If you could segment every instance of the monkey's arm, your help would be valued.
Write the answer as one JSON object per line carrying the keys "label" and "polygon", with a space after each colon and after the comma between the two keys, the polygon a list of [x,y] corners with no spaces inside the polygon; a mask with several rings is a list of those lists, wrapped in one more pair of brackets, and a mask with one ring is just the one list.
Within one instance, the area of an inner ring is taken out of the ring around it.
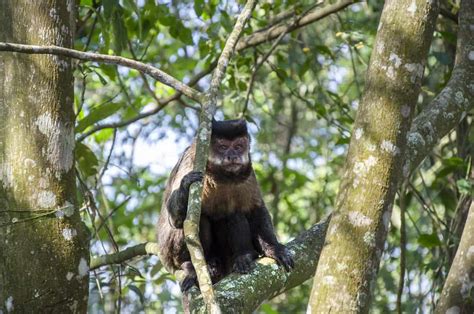
{"label": "monkey's arm", "polygon": [[273,227],[269,213],[265,205],[263,205],[256,208],[246,215],[247,217],[253,237],[258,241],[265,256],[273,258],[288,271],[294,266],[294,263],[290,253],[286,247],[278,242]]}
{"label": "monkey's arm", "polygon": [[187,210],[189,193],[189,189],[191,184],[198,181],[202,181],[204,175],[200,172],[190,172],[182,178],[178,189],[173,190],[166,204],[167,209],[169,214],[170,222],[174,228],[182,228],[186,216]]}

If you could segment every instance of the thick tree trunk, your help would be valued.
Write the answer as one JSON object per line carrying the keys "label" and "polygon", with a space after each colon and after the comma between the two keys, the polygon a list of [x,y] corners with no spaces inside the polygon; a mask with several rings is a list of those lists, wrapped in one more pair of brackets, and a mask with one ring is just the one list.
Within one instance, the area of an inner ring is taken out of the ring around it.
{"label": "thick tree trunk", "polygon": [[474,204],[472,204],[467,218],[459,246],[452,264],[447,278],[445,282],[441,296],[436,307],[436,313],[474,313]]}
{"label": "thick tree trunk", "polygon": [[437,11],[437,1],[413,0],[388,0],[385,4],[367,75],[366,89],[358,110],[352,138],[334,214],[329,226],[325,244],[320,258],[308,307],[308,312],[329,313],[368,312],[373,284],[376,278],[380,260],[386,238],[395,193],[402,176],[402,164],[406,146],[406,135],[409,130],[423,74],[425,60],[432,37]]}
{"label": "thick tree trunk", "polygon": [[[17,54],[3,51],[0,55],[0,301],[0,312],[37,313],[41,312],[62,313],[86,312],[88,291],[88,235],[79,215],[76,199],[74,164],[74,154],[73,70],[70,59],[56,56]],[[74,1],[52,0],[35,1],[17,0],[0,0],[0,41],[44,45],[72,46],[74,23]]]}

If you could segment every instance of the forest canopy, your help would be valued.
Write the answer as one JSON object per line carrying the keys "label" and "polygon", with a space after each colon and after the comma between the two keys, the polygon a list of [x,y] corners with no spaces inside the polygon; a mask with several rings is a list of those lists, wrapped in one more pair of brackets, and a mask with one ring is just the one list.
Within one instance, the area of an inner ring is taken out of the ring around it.
{"label": "forest canopy", "polygon": [[[474,5],[463,1],[431,1],[430,5],[422,1],[376,1],[259,1],[251,12],[218,83],[215,103],[217,119],[246,119],[251,137],[252,163],[279,240],[283,243],[294,241],[291,248],[299,254],[295,278],[287,287],[268,270],[269,283],[257,276],[255,287],[268,289],[267,300],[249,300],[258,313],[301,313],[311,309],[323,284],[330,285],[340,279],[332,273],[315,273],[320,282],[312,283],[321,250],[320,265],[332,265],[333,272],[355,272],[360,263],[340,258],[336,263],[325,256],[324,233],[329,224],[328,234],[367,260],[366,276],[374,279],[362,287],[373,294],[358,310],[364,312],[433,312],[439,302],[463,234],[468,234],[467,221],[473,192],[472,161],[474,135],[472,125],[474,48],[473,19],[467,12],[474,13]],[[68,113],[74,124],[74,164],[70,185],[76,184],[77,211],[90,233],[82,239],[89,243],[90,265],[83,265],[89,273],[87,310],[92,313],[182,312],[181,294],[176,276],[166,271],[156,255],[156,227],[167,180],[173,166],[201,128],[199,117],[219,58],[245,4],[241,1],[76,0],[70,43],[35,39],[28,43],[26,35],[14,36],[0,29],[0,67],[14,58],[9,51],[26,52],[3,43],[62,46],[97,56],[55,51],[37,58],[57,58],[57,67],[73,68],[74,92],[69,102],[73,111]],[[467,264],[462,299],[472,307],[474,270]],[[0,169],[0,205],[11,201],[10,193],[5,167]],[[0,5],[0,19],[16,18],[8,0]],[[58,4],[45,11],[51,20],[66,12],[65,5]],[[220,293],[241,279],[236,275],[215,289]],[[0,312],[8,307],[9,293],[0,290]],[[58,233],[67,240],[80,237],[74,228]],[[57,209],[35,216],[36,221],[68,210]],[[474,261],[474,232],[471,228],[468,256]],[[0,215],[0,235],[13,218]],[[314,251],[305,271],[303,250],[309,248]],[[0,131],[0,154],[11,147],[1,141],[7,136]],[[17,209],[16,205],[5,205],[5,215]],[[7,113],[6,104],[0,98],[0,113]],[[346,220],[352,223],[350,230],[340,231]],[[374,230],[367,227],[372,221],[379,222]],[[124,57],[131,62],[110,58],[106,56]],[[8,73],[0,81],[8,85]],[[371,211],[372,201],[381,205]],[[151,67],[171,76],[173,81]],[[8,158],[0,157],[0,167]],[[345,286],[339,281],[334,289]]]}

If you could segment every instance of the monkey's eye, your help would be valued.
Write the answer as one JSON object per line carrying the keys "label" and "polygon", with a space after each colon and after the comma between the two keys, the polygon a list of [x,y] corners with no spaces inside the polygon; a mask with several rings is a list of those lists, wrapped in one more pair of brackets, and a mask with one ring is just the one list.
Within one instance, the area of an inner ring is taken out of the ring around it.
{"label": "monkey's eye", "polygon": [[234,146],[235,150],[241,151],[243,149],[243,145],[242,144],[238,144]]}
{"label": "monkey's eye", "polygon": [[226,145],[219,145],[218,148],[220,151],[224,151],[227,150],[228,146]]}

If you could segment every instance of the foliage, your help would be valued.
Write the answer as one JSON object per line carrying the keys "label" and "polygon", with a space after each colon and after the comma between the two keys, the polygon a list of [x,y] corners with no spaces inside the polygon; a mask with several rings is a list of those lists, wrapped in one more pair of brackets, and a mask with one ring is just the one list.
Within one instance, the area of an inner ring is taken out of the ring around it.
{"label": "foliage", "polygon": [[[243,50],[234,56],[223,81],[219,117],[233,118],[244,115],[251,124],[253,159],[255,169],[279,236],[285,242],[313,224],[331,211],[339,183],[355,112],[364,86],[364,76],[377,27],[381,6],[376,0],[366,4],[357,4],[287,35],[256,74],[253,70],[255,65],[270,48],[271,42]],[[155,227],[167,176],[179,155],[190,142],[197,127],[196,104],[184,97],[165,105],[155,114],[122,127],[100,129],[82,140],[81,136],[105,124],[126,121],[160,106],[158,101],[174,94],[173,90],[125,68],[86,63],[76,73],[76,90],[75,105],[77,116],[76,133],[81,142],[76,145],[77,165],[82,182],[80,199],[90,206],[84,218],[92,232],[92,254],[110,253],[127,246],[155,239]],[[75,49],[126,56],[154,65],[186,83],[198,73],[209,68],[218,55],[242,5],[239,1],[180,1],[80,0]],[[447,136],[409,181],[406,195],[407,235],[407,273],[403,298],[404,310],[411,313],[420,308],[429,312],[440,291],[458,240],[454,235],[457,203],[461,197],[472,192],[472,180],[467,176],[472,148],[471,118],[467,117],[459,129]],[[123,265],[103,268],[92,275],[90,312],[137,311],[152,312],[180,308],[180,294],[173,277],[162,268],[157,258],[143,258]],[[446,83],[453,65],[455,26],[451,20],[441,18],[439,23],[428,61],[419,108],[427,104]],[[400,253],[400,206],[394,208],[392,225],[375,292],[374,312],[394,311],[398,285]],[[246,32],[247,35],[267,26],[272,17],[289,10],[304,12],[314,1],[260,1]],[[305,311],[311,284],[308,282],[260,306],[261,313],[295,313]],[[209,85],[209,76],[197,82],[197,88]],[[247,92],[254,74],[255,82],[247,100]],[[91,207],[88,191],[94,195]]]}

